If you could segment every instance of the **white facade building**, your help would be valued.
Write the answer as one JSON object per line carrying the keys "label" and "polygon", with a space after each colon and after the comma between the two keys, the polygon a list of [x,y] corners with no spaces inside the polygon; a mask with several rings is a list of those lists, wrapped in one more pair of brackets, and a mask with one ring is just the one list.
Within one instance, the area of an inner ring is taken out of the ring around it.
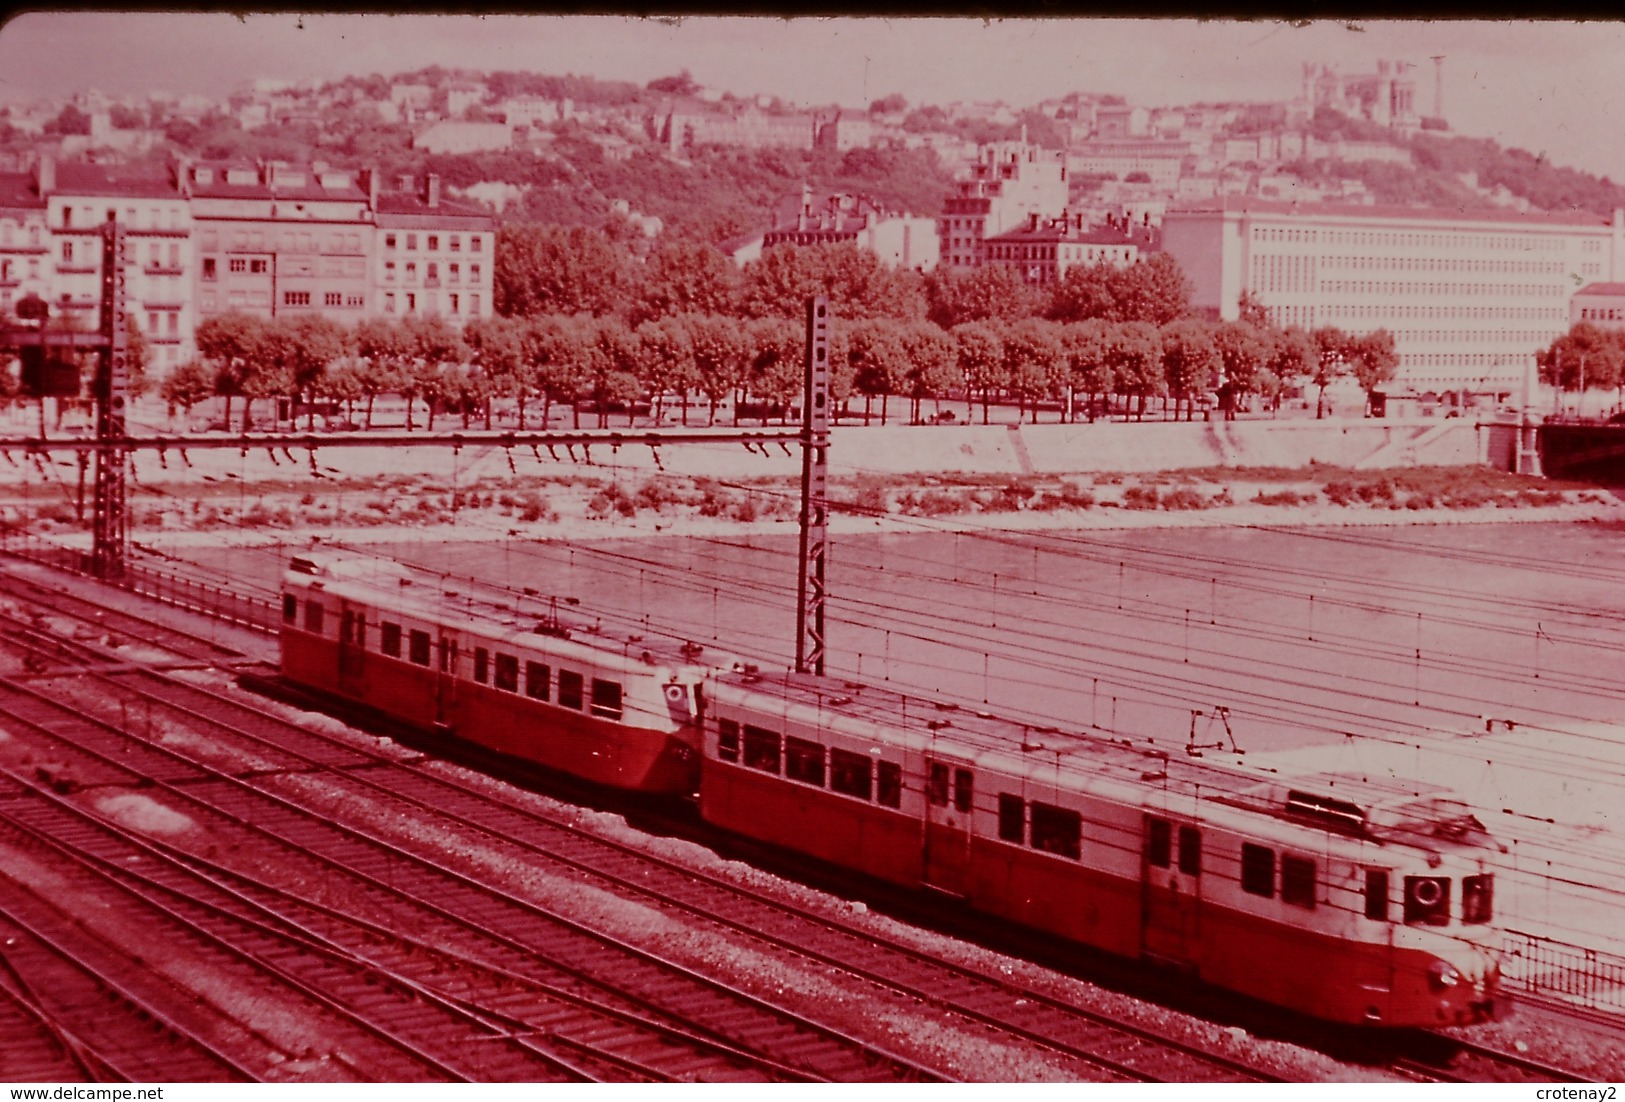
{"label": "white facade building", "polygon": [[1237,317],[1240,294],[1250,292],[1279,323],[1312,328],[1332,325],[1358,334],[1384,328],[1394,335],[1400,360],[1397,381],[1420,390],[1508,391],[1520,387],[1529,358],[1568,328],[1572,288],[1588,283],[1618,280],[1625,271],[1625,211],[1610,220],[1582,214],[1469,213],[1437,210],[1277,202],[1232,197],[1168,211],[1163,222],[1163,248],[1178,261],[1195,287],[1193,304],[1227,320]]}

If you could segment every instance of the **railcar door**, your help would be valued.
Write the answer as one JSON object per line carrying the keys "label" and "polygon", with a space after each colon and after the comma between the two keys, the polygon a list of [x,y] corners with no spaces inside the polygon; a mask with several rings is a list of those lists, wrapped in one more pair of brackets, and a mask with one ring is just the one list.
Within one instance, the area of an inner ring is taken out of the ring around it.
{"label": "railcar door", "polygon": [[1200,915],[1202,858],[1202,832],[1200,827],[1149,814],[1144,817],[1142,848],[1142,955],[1193,970],[1196,966]]}
{"label": "railcar door", "polygon": [[364,679],[365,651],[367,628],[365,607],[342,601],[341,606],[341,617],[338,646],[338,665],[337,676],[339,693],[349,697],[363,699],[368,696]]}
{"label": "railcar door", "polygon": [[442,632],[437,642],[437,651],[435,659],[435,725],[455,732],[459,719],[458,667],[459,641],[454,633]]}
{"label": "railcar door", "polygon": [[933,756],[925,758],[926,770],[923,881],[927,886],[957,897],[968,896],[972,812],[974,804],[974,771],[969,764]]}

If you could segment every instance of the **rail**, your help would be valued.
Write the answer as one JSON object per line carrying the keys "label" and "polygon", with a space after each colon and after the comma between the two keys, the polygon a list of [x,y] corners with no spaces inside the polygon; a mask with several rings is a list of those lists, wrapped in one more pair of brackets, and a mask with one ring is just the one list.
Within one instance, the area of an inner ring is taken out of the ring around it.
{"label": "rail", "polygon": [[1625,957],[1560,941],[1544,936],[1506,929],[1503,942],[1502,983],[1511,990],[1535,994],[1605,1012],[1625,1015]]}
{"label": "rail", "polygon": [[[274,600],[241,593],[225,585],[202,581],[153,564],[132,562],[126,565],[124,577],[114,584],[119,588],[162,604],[267,635],[275,635],[279,629],[278,607]],[[29,534],[6,533],[0,536],[0,553],[81,576],[93,577],[90,552],[52,543]]]}

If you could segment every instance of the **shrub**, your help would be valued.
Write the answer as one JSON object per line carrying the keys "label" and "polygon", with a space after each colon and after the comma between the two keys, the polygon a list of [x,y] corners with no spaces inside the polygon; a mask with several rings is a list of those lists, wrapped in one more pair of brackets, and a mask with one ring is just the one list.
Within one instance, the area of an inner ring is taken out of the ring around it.
{"label": "shrub", "polygon": [[1146,510],[1155,510],[1161,505],[1159,491],[1153,486],[1130,486],[1123,491],[1123,507],[1127,509]]}
{"label": "shrub", "polygon": [[1294,506],[1311,502],[1316,500],[1316,495],[1311,493],[1302,493],[1289,489],[1270,492],[1260,491],[1251,499],[1253,503],[1270,506]]}
{"label": "shrub", "polygon": [[1169,510],[1200,510],[1210,507],[1207,498],[1199,492],[1189,487],[1181,486],[1166,491],[1161,498],[1161,508]]}
{"label": "shrub", "polygon": [[1344,506],[1352,504],[1355,499],[1356,490],[1352,483],[1346,480],[1334,480],[1326,483],[1323,488],[1323,492],[1328,501],[1335,505]]}

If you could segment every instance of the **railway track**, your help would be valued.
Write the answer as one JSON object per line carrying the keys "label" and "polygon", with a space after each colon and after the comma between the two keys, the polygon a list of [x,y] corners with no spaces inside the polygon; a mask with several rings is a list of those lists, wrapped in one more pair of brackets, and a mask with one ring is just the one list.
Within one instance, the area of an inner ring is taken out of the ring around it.
{"label": "railway track", "polygon": [[[274,793],[275,782],[313,777],[282,762],[250,765],[234,774],[189,761],[140,736],[120,735],[112,725],[80,715],[72,707],[25,686],[0,680],[0,713],[12,731],[25,730],[63,760],[38,799],[11,801],[7,816],[38,815],[78,795],[139,788],[163,798],[163,809],[198,823],[205,853],[233,850],[239,883],[276,879],[284,902],[304,903],[306,921],[326,908],[329,918],[350,919],[351,950],[359,932],[375,942],[396,928],[416,932],[400,953],[450,945],[472,963],[451,977],[458,984],[470,984],[473,969],[494,964],[516,976],[565,989],[590,988],[626,1015],[643,1015],[673,1031],[686,1029],[766,1068],[763,1078],[922,1080],[944,1076],[598,932],[494,886],[325,818]],[[409,987],[407,980],[370,961],[367,973]],[[308,977],[312,991],[347,982],[339,975]],[[57,836],[69,823],[41,824],[41,834]],[[176,857],[195,866],[201,855],[188,851]],[[376,1026],[393,1019],[381,1009],[372,1015]],[[330,922],[326,934],[336,939],[343,932]],[[286,921],[287,906],[269,910]],[[133,757],[142,760],[137,770],[125,765]],[[169,758],[168,770],[152,767]],[[385,1078],[403,1077],[393,1068]]]}
{"label": "railway track", "polygon": [[1472,1041],[1451,1037],[1447,1041],[1451,1049],[1448,1061],[1441,1064],[1406,1057],[1393,1061],[1390,1066],[1400,1075],[1418,1082],[1470,1083],[1580,1083],[1589,1081],[1584,1077],[1563,1069],[1513,1053],[1509,1053]]}
{"label": "railway track", "polygon": [[[960,1023],[988,1029],[1065,1058],[1076,1075],[1125,1081],[1259,1081],[1272,1077],[1242,1063],[1138,1029],[1030,990],[1013,991],[1005,978],[951,965],[895,940],[878,942],[873,929],[806,915],[764,896],[573,828],[562,818],[507,806],[487,790],[438,775],[421,759],[363,755],[354,744],[270,717],[222,694],[141,669],[97,674],[109,690],[97,694],[109,703],[118,698],[122,718],[168,712],[204,729],[220,725],[224,713],[239,738],[249,736],[258,774],[322,772],[357,802],[408,820],[450,820],[485,846],[502,845],[508,859],[547,868],[703,921],[723,938],[828,967],[940,1009]],[[143,767],[143,772],[162,777],[168,754]],[[106,745],[102,752],[126,760],[130,752]],[[79,745],[93,745],[96,732],[78,734]],[[361,767],[369,762],[388,769],[377,776]],[[166,778],[187,785],[189,773]],[[101,728],[103,739],[120,739]]]}

